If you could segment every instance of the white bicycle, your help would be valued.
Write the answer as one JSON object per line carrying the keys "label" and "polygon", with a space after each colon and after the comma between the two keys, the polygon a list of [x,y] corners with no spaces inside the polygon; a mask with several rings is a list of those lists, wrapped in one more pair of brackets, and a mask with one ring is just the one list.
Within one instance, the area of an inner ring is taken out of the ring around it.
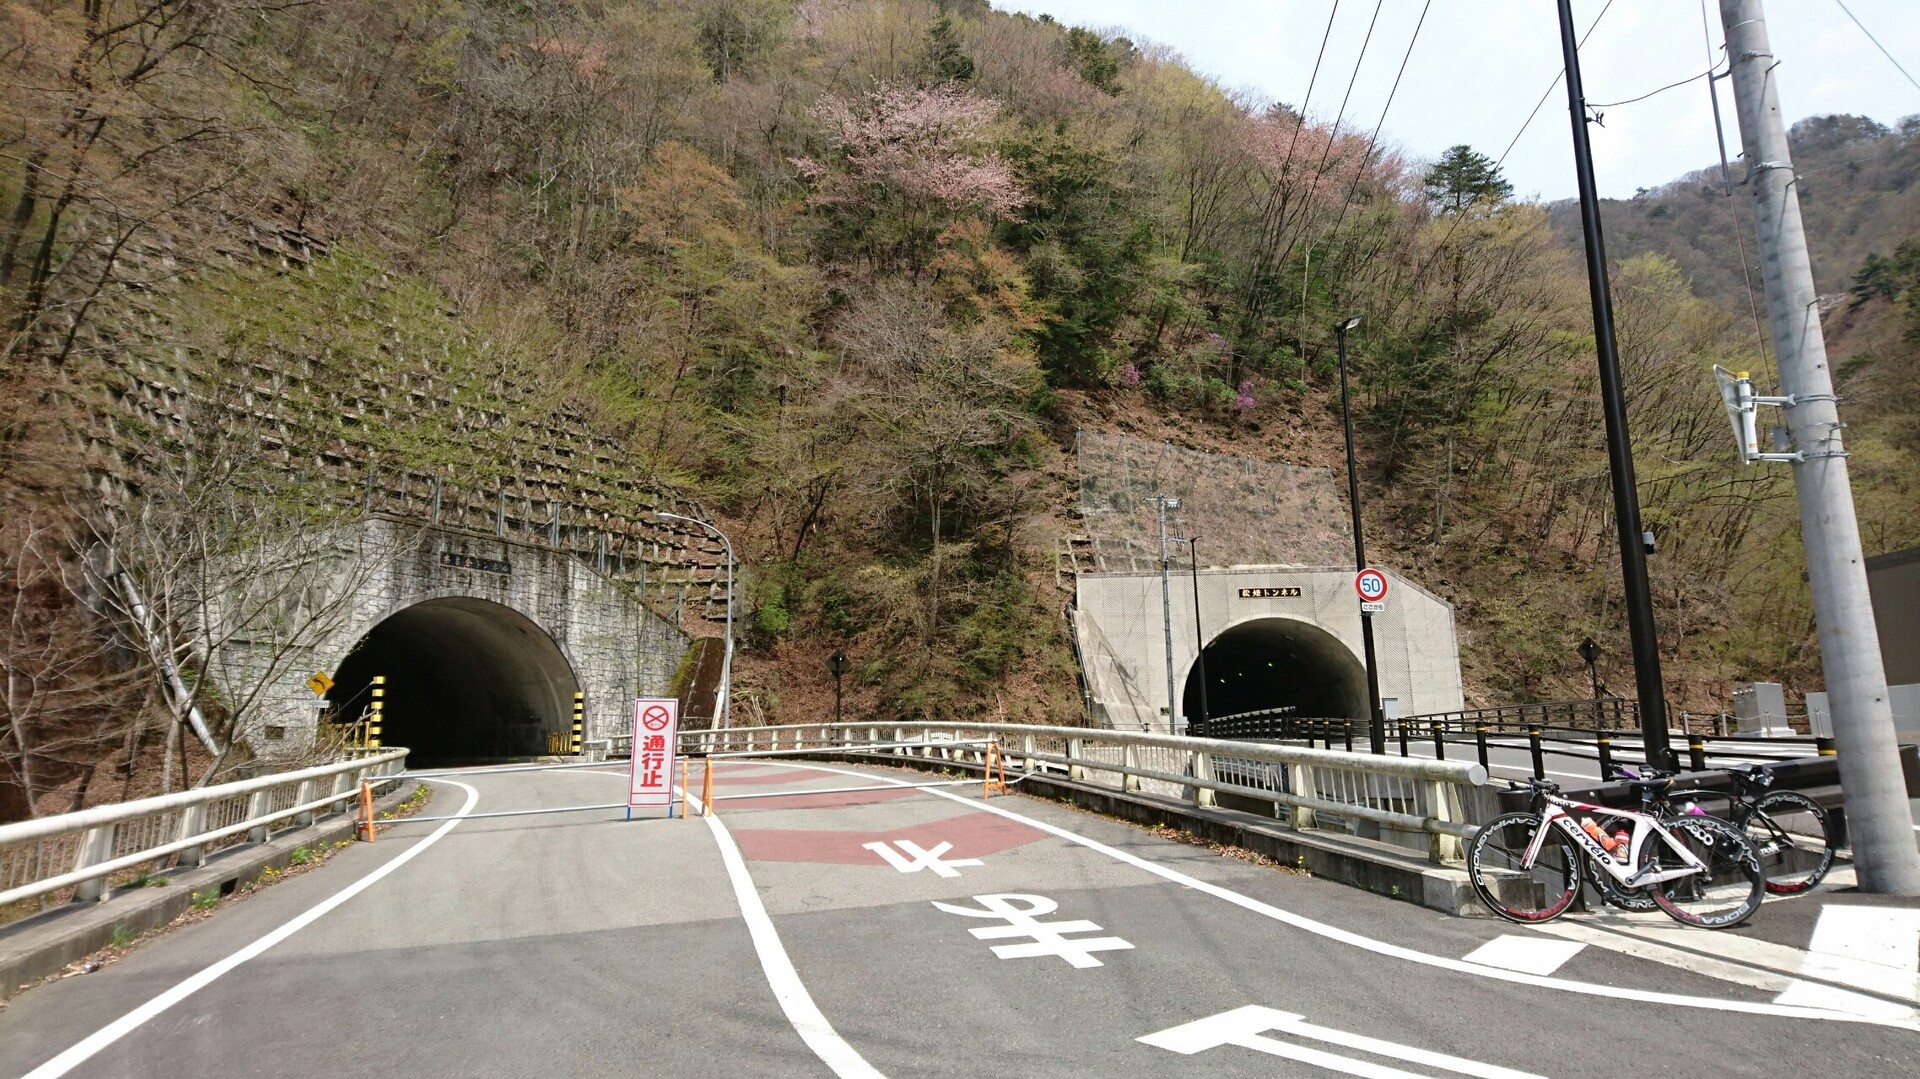
{"label": "white bicycle", "polygon": [[1560,796],[1558,784],[1537,780],[1511,786],[1533,791],[1535,810],[1501,815],[1480,828],[1469,847],[1467,860],[1471,882],[1484,903],[1496,914],[1514,922],[1537,923],[1559,916],[1573,904],[1583,884],[1583,861],[1595,879],[1609,879],[1620,891],[1643,894],[1676,921],[1703,928],[1723,928],[1741,923],[1760,906],[1765,882],[1755,853],[1742,831],[1712,816],[1657,816],[1646,808],[1672,780],[1663,778],[1629,783],[1641,796],[1642,811],[1586,804]]}

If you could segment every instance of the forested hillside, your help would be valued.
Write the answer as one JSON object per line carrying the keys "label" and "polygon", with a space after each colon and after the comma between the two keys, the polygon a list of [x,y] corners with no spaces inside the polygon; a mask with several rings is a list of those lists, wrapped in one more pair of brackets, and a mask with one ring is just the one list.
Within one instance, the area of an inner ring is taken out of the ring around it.
{"label": "forested hillside", "polygon": [[[58,549],[99,465],[73,449],[133,352],[168,356],[186,386],[223,384],[261,358],[293,350],[383,370],[398,355],[466,382],[519,387],[492,420],[504,432],[562,409],[612,446],[615,477],[701,505],[728,527],[743,558],[744,637],[738,716],[808,718],[831,693],[823,656],[841,646],[855,659],[849,710],[882,718],[980,714],[1072,722],[1079,708],[1051,565],[1054,545],[1073,530],[1072,431],[1122,430],[1206,449],[1315,465],[1339,461],[1331,323],[1352,312],[1366,510],[1374,554],[1456,602],[1472,697],[1489,701],[1585,695],[1575,643],[1593,633],[1612,689],[1630,686],[1583,276],[1542,206],[1515,202],[1489,160],[1462,146],[1438,163],[1408,160],[1384,140],[1223,90],[1155,47],[992,10],[978,0],[330,0],[0,0],[0,289],[9,551]],[[1655,595],[1676,705],[1717,710],[1729,681],[1762,674],[1806,686],[1813,642],[1785,473],[1736,466],[1709,365],[1752,366],[1751,321],[1702,282],[1715,242],[1700,225],[1699,256],[1628,238],[1664,227],[1652,217],[1615,227],[1616,287],[1646,516],[1660,538]],[[484,477],[486,441],[449,451],[445,417],[426,411],[380,442],[383,468]],[[39,618],[10,645],[15,654],[73,651],[57,586],[15,557],[10,602]],[[1920,458],[1911,423],[1863,455],[1863,471],[1896,483]],[[1920,540],[1911,497],[1871,506],[1867,531],[1889,547]],[[1912,307],[1913,269],[1899,258],[1860,310]],[[1857,347],[1911,366],[1913,343],[1884,320]],[[312,239],[312,259],[270,258],[253,237],[278,230]],[[9,701],[16,730],[37,705]]]}

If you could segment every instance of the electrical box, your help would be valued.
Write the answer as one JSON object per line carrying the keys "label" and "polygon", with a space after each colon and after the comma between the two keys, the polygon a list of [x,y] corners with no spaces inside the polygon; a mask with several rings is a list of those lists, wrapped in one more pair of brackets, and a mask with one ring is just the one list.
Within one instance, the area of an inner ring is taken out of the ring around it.
{"label": "electrical box", "polygon": [[1735,685],[1732,694],[1737,735],[1768,737],[1792,736],[1793,732],[1787,722],[1784,687],[1777,683],[1744,683]]}

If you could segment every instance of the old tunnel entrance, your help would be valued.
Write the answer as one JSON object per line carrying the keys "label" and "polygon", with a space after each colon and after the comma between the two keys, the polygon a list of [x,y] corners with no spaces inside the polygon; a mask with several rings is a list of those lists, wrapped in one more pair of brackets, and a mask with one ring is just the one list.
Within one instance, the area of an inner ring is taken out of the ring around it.
{"label": "old tunnel entrance", "polygon": [[480,599],[457,597],[430,600],[410,606],[386,618],[360,640],[339,668],[327,699],[336,721],[352,721],[363,712],[374,675],[387,677],[383,744],[411,749],[409,765],[531,756],[549,752],[549,734],[570,731],[572,697],[579,685],[569,662],[550,636],[534,623],[509,607]]}
{"label": "old tunnel entrance", "polygon": [[1201,715],[1200,673],[1204,665],[1206,680],[1206,716],[1218,717],[1290,705],[1301,718],[1367,718],[1365,668],[1349,647],[1327,631],[1309,623],[1287,618],[1263,618],[1235,625],[1214,638],[1203,650],[1203,662],[1190,666],[1182,698],[1184,715],[1197,720]]}

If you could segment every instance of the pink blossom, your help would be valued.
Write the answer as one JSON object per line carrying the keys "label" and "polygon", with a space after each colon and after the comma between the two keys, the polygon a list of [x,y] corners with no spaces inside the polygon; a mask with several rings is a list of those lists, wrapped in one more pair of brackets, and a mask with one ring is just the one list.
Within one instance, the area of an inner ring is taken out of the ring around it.
{"label": "pink blossom", "polygon": [[1243,412],[1252,410],[1257,404],[1252,392],[1254,382],[1250,379],[1242,381],[1239,385],[1238,392],[1235,402],[1237,407]]}
{"label": "pink blossom", "polygon": [[1136,365],[1132,363],[1126,363],[1120,370],[1120,374],[1128,386],[1138,386],[1141,381],[1141,373]]}
{"label": "pink blossom", "polygon": [[[852,189],[877,183],[911,196],[1008,216],[1027,199],[1006,161],[984,146],[989,127],[999,114],[999,104],[949,84],[925,90],[889,83],[865,95],[858,109],[841,98],[829,96],[816,108],[816,115],[828,126],[844,156],[847,183],[835,183],[830,177],[816,197],[821,202],[841,201],[856,195]],[[818,176],[809,169],[825,169],[804,157],[793,162],[805,175]]]}

